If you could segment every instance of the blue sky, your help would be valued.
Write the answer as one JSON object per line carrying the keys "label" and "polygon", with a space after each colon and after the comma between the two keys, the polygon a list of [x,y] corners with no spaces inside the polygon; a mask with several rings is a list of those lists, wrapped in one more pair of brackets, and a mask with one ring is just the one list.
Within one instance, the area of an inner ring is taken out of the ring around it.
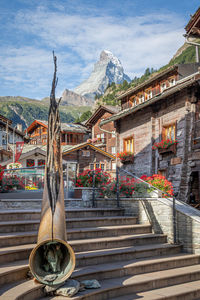
{"label": "blue sky", "polygon": [[191,14],[195,12],[199,5],[199,0],[171,0],[165,1],[159,0],[51,0],[0,0],[0,7],[0,96],[21,96],[39,99],[49,95],[53,72],[52,49],[56,53],[58,60],[58,79],[57,96],[60,96],[65,88],[72,90],[90,75],[94,64],[99,58],[100,52],[105,49],[109,50],[121,60],[125,71],[131,78],[141,75],[147,67],[158,68],[167,63],[177,50],[184,42],[184,27],[189,20]]}

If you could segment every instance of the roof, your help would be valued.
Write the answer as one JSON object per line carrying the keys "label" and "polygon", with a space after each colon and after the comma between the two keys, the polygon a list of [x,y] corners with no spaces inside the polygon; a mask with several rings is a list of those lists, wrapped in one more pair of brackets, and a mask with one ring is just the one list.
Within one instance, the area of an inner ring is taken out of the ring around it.
{"label": "roof", "polygon": [[[26,145],[25,147],[24,145],[20,158],[20,160],[24,159],[28,157],[37,153],[38,154],[40,154],[46,157],[46,149],[43,148],[36,145],[35,146],[36,147],[30,147],[28,146],[33,146],[35,145]],[[13,162],[13,159],[10,159],[6,161],[1,163],[2,165],[3,166],[8,165],[8,164]],[[13,152],[13,145],[9,145],[12,150]]]}
{"label": "roof", "polygon": [[176,65],[171,66],[164,70],[158,73],[151,77],[147,80],[141,84],[127,90],[127,91],[116,98],[118,100],[120,100],[126,96],[127,96],[143,88],[148,85],[152,84],[153,82],[154,81],[163,76],[164,76],[172,71],[176,70],[178,68],[178,64],[174,64]]}
{"label": "roof", "polygon": [[93,114],[86,122],[85,125],[87,126],[91,126],[95,124],[103,115],[106,112],[108,112],[112,114],[115,114],[119,112],[119,108],[114,106],[108,105],[100,105]]}
{"label": "roof", "polygon": [[12,120],[10,120],[6,117],[0,114],[0,120],[1,120],[6,123],[7,123],[7,121],[10,126],[12,124]]}
{"label": "roof", "polygon": [[72,146],[68,148],[65,148],[66,146],[63,147],[63,155],[66,155],[77,150],[84,148],[87,146],[88,146],[93,149],[102,154],[112,159],[116,159],[114,158],[116,157],[111,154],[99,148],[88,142],[84,142],[86,143],[77,144],[79,145]]}
{"label": "roof", "polygon": [[191,34],[193,35],[198,34],[196,35],[200,35],[200,31],[198,31],[198,29],[200,30],[200,6],[195,13],[191,17],[190,21],[188,23],[185,28],[187,35]]}
{"label": "roof", "polygon": [[[36,145],[24,144],[22,151],[22,154],[28,153],[29,152],[34,151],[36,152],[41,150],[46,152],[47,146],[45,145]],[[14,146],[12,145],[14,144],[9,144],[9,148],[13,151]]]}
{"label": "roof", "polygon": [[[11,123],[8,123],[8,128],[8,129],[13,132],[14,130],[15,134],[21,135],[20,136],[23,138],[24,137],[24,133],[20,131],[15,127],[13,127],[9,125]],[[4,127],[5,125],[5,129],[7,125],[7,122],[6,124],[3,120],[2,122],[2,119],[0,119],[0,125],[1,123]]]}
{"label": "roof", "polygon": [[134,113],[139,110],[150,105],[179,91],[193,84],[199,80],[200,80],[200,71],[199,71],[185,78],[178,81],[177,81],[176,85],[163,91],[162,93],[158,94],[149,100],[146,101],[134,107],[133,107],[126,109],[123,110],[113,116],[112,116],[105,120],[101,121],[100,126],[104,126],[103,125],[113,121],[118,120],[130,114]]}
{"label": "roof", "polygon": [[[88,131],[86,127],[84,125],[71,123],[61,123],[61,131],[83,133],[87,133]],[[34,130],[34,128],[38,127],[40,125],[46,127],[44,128],[48,128],[48,121],[42,120],[35,120],[35,121],[31,123],[29,127],[27,128],[27,132],[30,133]]]}

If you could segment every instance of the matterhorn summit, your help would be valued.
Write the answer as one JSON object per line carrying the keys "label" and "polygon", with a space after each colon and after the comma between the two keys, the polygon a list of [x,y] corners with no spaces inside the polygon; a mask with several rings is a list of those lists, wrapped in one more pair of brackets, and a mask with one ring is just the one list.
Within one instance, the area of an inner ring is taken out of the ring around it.
{"label": "matterhorn summit", "polygon": [[98,62],[94,64],[94,69],[91,74],[90,77],[77,87],[74,90],[74,92],[87,98],[92,99],[94,100],[95,96],[95,95],[99,95],[103,94],[108,85],[114,82],[117,84],[122,83],[125,79],[129,82],[131,81],[129,77],[125,74],[124,75],[124,70],[120,60],[109,51],[107,50],[103,50],[100,55],[100,58]]}

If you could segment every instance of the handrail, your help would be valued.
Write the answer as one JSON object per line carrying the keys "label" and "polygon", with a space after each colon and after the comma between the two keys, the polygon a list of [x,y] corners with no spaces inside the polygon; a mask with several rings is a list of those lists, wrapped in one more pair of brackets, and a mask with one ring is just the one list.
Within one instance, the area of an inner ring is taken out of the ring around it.
{"label": "handrail", "polygon": [[4,169],[4,172],[13,171],[17,170],[32,169],[41,169],[45,167],[46,166],[35,166],[31,167],[27,167],[17,168],[8,169]]}
{"label": "handrail", "polygon": [[[173,243],[176,244],[177,242],[177,232],[176,215],[176,198],[168,193],[166,192],[164,192],[167,195],[171,197],[168,198],[173,198],[173,203],[172,207],[173,211]],[[163,192],[163,191],[154,186],[147,182],[141,179],[135,175],[135,174],[120,168],[119,171],[119,172],[122,171],[127,174],[137,179],[138,179],[149,186],[150,187],[162,193],[163,193]]]}

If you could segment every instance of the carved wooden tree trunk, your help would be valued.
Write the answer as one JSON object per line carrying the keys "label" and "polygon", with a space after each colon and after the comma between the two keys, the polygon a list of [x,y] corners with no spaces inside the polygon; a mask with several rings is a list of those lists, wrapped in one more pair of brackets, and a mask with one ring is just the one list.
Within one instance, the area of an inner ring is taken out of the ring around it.
{"label": "carved wooden tree trunk", "polygon": [[59,106],[59,101],[57,104],[55,97],[55,91],[57,83],[56,73],[57,71],[56,58],[53,54],[55,68],[50,99],[50,105],[48,119],[48,130],[47,151],[46,174],[49,197],[53,214],[54,214],[57,200],[60,188],[61,181],[62,177],[62,165],[61,142],[61,128],[59,112],[58,108]]}
{"label": "carved wooden tree trunk", "polygon": [[75,265],[75,255],[73,250],[67,242],[66,231],[64,195],[62,161],[61,142],[61,127],[58,107],[61,99],[57,103],[55,97],[55,91],[57,83],[56,73],[57,69],[56,58],[53,52],[54,66],[55,67],[50,98],[50,104],[48,120],[47,160],[46,158],[45,177],[44,188],[42,204],[40,226],[39,225],[37,245],[30,254],[29,263],[31,271],[34,277],[40,282],[47,285],[56,285],[62,283],[70,276],[74,269]]}
{"label": "carved wooden tree trunk", "polygon": [[[55,91],[57,83],[57,79],[56,75],[57,71],[57,62],[56,57],[53,52],[54,68],[54,74],[52,83],[52,87],[50,97],[50,103],[48,119],[48,128],[47,151],[44,191],[43,196],[41,218],[41,222],[38,235],[38,241],[45,238],[49,238],[50,231],[49,229],[51,223],[51,239],[59,238],[63,240],[66,240],[64,197],[63,176],[62,163],[61,140],[61,127],[59,111],[59,105],[61,97],[57,103],[55,96]],[[44,220],[47,227],[43,226],[42,221]]]}

